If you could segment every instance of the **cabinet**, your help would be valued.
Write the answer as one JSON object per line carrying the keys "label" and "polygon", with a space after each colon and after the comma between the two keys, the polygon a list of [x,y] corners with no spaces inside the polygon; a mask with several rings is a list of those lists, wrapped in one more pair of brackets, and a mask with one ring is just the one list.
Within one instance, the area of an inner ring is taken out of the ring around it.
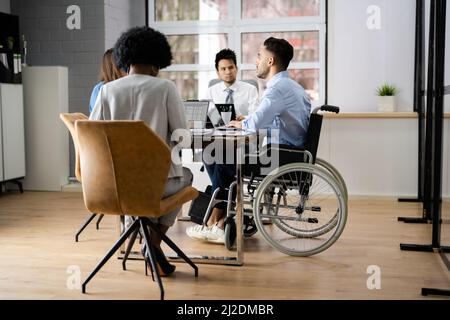
{"label": "cabinet", "polygon": [[69,171],[69,132],[59,117],[59,113],[67,113],[69,109],[68,86],[68,67],[51,67],[24,67],[22,76],[24,92],[24,103],[26,150],[26,168],[27,174],[23,184],[24,190],[45,191],[61,191],[62,187],[68,183]]}
{"label": "cabinet", "polygon": [[23,178],[26,172],[25,161],[24,119],[23,98],[23,86],[20,84],[0,84],[0,182],[4,182]]}

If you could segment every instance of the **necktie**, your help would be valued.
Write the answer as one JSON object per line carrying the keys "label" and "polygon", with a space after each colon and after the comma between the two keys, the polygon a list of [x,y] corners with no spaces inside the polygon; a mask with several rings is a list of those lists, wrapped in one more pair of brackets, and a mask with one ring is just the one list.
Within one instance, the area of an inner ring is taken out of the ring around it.
{"label": "necktie", "polygon": [[225,89],[226,93],[227,91],[227,96],[225,102],[227,104],[234,104],[233,94],[233,90],[229,88]]}

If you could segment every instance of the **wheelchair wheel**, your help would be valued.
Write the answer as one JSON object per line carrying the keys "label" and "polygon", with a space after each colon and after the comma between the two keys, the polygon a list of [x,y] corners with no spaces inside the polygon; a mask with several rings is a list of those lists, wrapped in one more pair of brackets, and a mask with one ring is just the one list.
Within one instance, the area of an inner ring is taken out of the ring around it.
{"label": "wheelchair wheel", "polygon": [[[272,172],[262,181],[256,193],[253,206],[256,224],[258,229],[269,244],[281,252],[294,256],[309,256],[325,250],[331,246],[340,236],[345,226],[347,214],[347,203],[342,187],[329,172],[318,166],[301,163],[295,163],[286,165]],[[272,220],[272,224],[266,226],[261,222],[264,218]]]}
{"label": "wheelchair wheel", "polygon": [[234,246],[236,238],[237,233],[236,232],[236,225],[234,217],[227,217],[225,220],[225,245],[228,250],[232,250]]}
{"label": "wheelchair wheel", "polygon": [[316,158],[316,162],[315,164],[325,169],[331,173],[331,174],[340,184],[345,197],[346,201],[348,201],[348,190],[345,182],[342,176],[336,168],[328,162],[322,159],[318,158]]}

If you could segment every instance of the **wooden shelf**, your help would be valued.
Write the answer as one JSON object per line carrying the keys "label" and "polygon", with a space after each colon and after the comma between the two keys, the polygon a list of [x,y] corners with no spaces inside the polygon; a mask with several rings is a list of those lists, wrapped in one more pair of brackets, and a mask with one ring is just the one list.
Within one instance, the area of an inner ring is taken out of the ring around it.
{"label": "wooden shelf", "polygon": [[[417,119],[417,113],[413,112],[374,112],[372,113],[343,113],[337,114],[325,113],[323,118],[342,119]],[[450,113],[445,113],[443,118],[450,119]]]}

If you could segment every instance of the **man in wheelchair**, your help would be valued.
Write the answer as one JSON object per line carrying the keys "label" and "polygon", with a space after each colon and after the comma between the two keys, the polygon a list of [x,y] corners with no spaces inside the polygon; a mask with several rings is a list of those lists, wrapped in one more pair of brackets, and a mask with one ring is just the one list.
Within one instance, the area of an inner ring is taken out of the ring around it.
{"label": "man in wheelchair", "polygon": [[[267,143],[271,144],[271,132],[277,132],[278,139],[277,143],[292,148],[300,148],[304,147],[308,130],[311,106],[309,97],[302,86],[290,78],[287,69],[294,55],[294,48],[285,40],[271,37],[265,40],[259,51],[256,65],[258,78],[267,80],[267,86],[259,106],[254,113],[246,117],[232,121],[229,125],[237,128],[241,128],[251,132],[257,132],[267,129],[268,135]],[[227,203],[218,201],[215,205],[209,218],[205,225],[199,225],[188,227],[185,232],[190,238],[216,243],[225,243],[225,220]],[[212,190],[216,192],[216,200],[227,200],[228,196],[227,189],[235,182],[236,167],[234,163],[214,164],[204,164],[212,183]],[[247,167],[243,170],[251,173],[255,168]]]}

